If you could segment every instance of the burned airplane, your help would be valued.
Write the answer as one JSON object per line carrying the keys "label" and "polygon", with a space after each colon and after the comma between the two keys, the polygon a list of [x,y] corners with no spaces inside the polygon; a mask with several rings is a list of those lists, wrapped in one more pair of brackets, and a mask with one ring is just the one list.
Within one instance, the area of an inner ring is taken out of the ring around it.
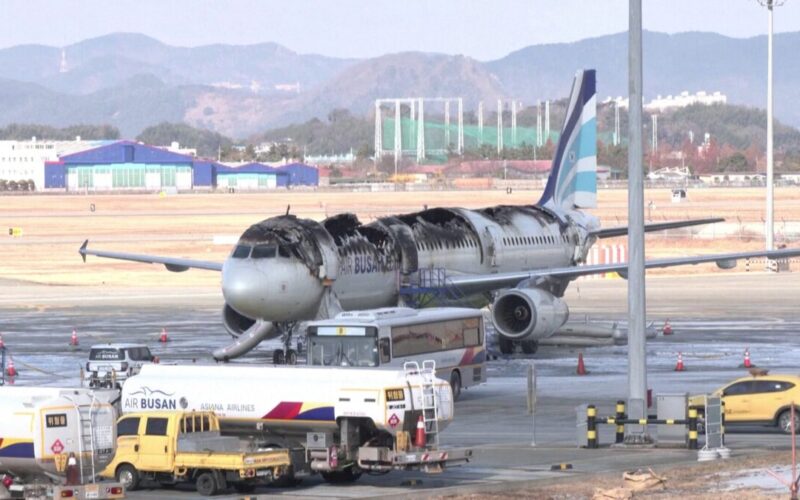
{"label": "burned airplane", "polygon": [[[85,260],[86,255],[163,264],[172,272],[196,268],[221,271],[224,299],[223,323],[236,342],[212,354],[221,361],[245,354],[262,340],[283,335],[285,349],[274,353],[276,363],[296,359],[288,343],[297,322],[331,317],[342,310],[363,309],[404,304],[416,306],[446,305],[491,306],[492,321],[500,335],[500,350],[508,354],[518,345],[527,353],[535,352],[538,340],[550,337],[567,321],[569,310],[562,297],[570,282],[582,275],[610,272],[627,273],[627,264],[584,265],[590,248],[598,239],[626,235],[627,227],[601,229],[598,218],[579,210],[596,206],[596,156],[595,71],[579,71],[573,85],[567,113],[544,193],[538,203],[521,206],[498,206],[475,210],[460,208],[433,208],[414,213],[381,218],[364,225],[352,214],[340,214],[320,222],[286,215],[269,218],[246,229],[224,264],[201,261],[88,249],[86,241],[79,251]],[[714,262],[725,269],[740,258],[763,256],[774,258],[800,255],[800,250],[778,250],[647,261],[647,268]],[[648,224],[644,230],[653,231],[716,222],[721,218]]]}

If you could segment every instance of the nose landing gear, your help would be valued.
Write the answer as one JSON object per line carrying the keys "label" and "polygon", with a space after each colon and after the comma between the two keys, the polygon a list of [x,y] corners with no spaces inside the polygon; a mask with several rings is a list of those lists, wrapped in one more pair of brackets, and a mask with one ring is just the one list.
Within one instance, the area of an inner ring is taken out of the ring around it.
{"label": "nose landing gear", "polygon": [[293,331],[296,327],[296,323],[293,322],[289,323],[279,323],[275,325],[281,332],[281,340],[284,348],[273,351],[273,364],[277,365],[281,365],[285,364],[289,365],[293,365],[297,364],[298,353],[302,350],[301,338],[297,340],[297,350],[291,349],[291,343]]}

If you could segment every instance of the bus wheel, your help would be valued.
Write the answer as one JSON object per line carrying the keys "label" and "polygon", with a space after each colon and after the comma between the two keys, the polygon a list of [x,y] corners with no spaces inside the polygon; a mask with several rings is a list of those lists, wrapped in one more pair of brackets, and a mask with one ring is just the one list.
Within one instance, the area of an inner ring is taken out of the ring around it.
{"label": "bus wheel", "polygon": [[280,365],[284,364],[285,359],[283,350],[277,350],[273,351],[273,364],[278,365]]}
{"label": "bus wheel", "polygon": [[453,395],[453,399],[454,401],[459,399],[461,392],[462,385],[461,382],[461,377],[458,371],[454,370],[451,374],[450,379],[450,383]]}
{"label": "bus wheel", "polygon": [[538,349],[538,345],[536,341],[532,340],[521,341],[521,346],[523,354],[535,354]]}
{"label": "bus wheel", "polygon": [[513,341],[501,335],[500,335],[498,340],[500,352],[505,355],[513,354],[514,349],[514,345]]}
{"label": "bus wheel", "polygon": [[297,353],[295,350],[289,349],[286,355],[286,364],[291,365],[296,365],[297,363]]}

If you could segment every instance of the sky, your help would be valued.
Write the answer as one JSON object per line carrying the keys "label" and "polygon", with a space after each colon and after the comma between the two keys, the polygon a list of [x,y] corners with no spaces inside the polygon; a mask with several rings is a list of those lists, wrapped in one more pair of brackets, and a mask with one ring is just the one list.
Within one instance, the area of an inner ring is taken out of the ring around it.
{"label": "sky", "polygon": [[[0,48],[30,43],[60,46],[114,32],[133,32],[146,34],[171,45],[194,46],[218,43],[245,44],[276,42],[296,52],[362,58],[403,51],[419,51],[461,54],[483,60],[500,58],[513,51],[534,44],[568,42],[627,30],[628,0],[20,0],[0,0]],[[739,38],[767,34],[767,10],[756,0],[643,0],[643,25],[646,30],[674,33],[689,31],[709,31]],[[800,31],[800,0],[786,0],[785,4],[775,9],[775,32]]]}

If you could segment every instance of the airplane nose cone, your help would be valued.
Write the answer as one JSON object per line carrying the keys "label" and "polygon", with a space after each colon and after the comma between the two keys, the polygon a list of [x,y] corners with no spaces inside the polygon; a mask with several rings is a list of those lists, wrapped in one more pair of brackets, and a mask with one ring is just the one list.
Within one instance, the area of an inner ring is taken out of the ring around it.
{"label": "airplane nose cone", "polygon": [[261,319],[269,321],[295,321],[312,319],[316,314],[322,297],[323,287],[319,280],[310,274],[304,264],[298,263],[288,259],[236,259],[230,258],[223,264],[222,277],[222,291],[227,304],[237,312],[252,319]]}
{"label": "airplane nose cone", "polygon": [[226,303],[239,313],[254,319],[263,318],[267,301],[267,286],[260,273],[251,265],[243,261],[241,262],[227,262],[223,265],[222,280],[222,290]]}

